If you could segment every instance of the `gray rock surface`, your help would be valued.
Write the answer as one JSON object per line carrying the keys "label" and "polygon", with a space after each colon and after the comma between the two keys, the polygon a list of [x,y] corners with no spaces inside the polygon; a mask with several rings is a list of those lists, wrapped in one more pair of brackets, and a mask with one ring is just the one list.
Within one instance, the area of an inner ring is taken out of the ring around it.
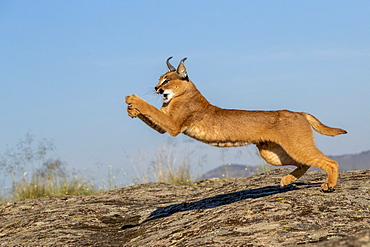
{"label": "gray rock surface", "polygon": [[91,196],[71,196],[40,198],[0,204],[0,246],[219,246],[370,246],[370,170],[364,170],[340,172],[339,184],[333,193],[324,193],[320,191],[320,184],[326,179],[326,173],[318,171],[310,171],[296,183],[283,189],[277,187],[282,176],[288,174],[291,170],[285,168],[244,178],[227,178],[202,181],[193,186],[177,186],[160,183],[152,183],[132,186]]}

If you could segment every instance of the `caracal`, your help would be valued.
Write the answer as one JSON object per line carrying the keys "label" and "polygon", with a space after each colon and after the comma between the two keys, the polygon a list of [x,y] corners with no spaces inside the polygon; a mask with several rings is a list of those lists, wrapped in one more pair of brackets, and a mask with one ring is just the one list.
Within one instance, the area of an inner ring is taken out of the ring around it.
{"label": "caracal", "polygon": [[303,175],[311,166],[320,168],[327,172],[327,181],[320,186],[324,192],[331,192],[337,183],[338,173],[338,163],[324,155],[315,145],[312,129],[323,135],[334,136],[347,133],[342,129],[325,126],[316,118],[310,114],[302,112],[294,112],[286,110],[270,111],[259,111],[224,109],[220,108],[209,103],[189,78],[184,63],[186,58],[181,61],[176,70],[169,62],[171,57],[166,60],[168,72],[161,76],[155,88],[155,93],[163,95],[163,104],[160,110],[145,101],[134,94],[126,97],[128,115],[133,118],[137,117],[161,134],[167,132],[172,136],[176,136],[181,133],[202,142],[218,147],[232,147],[255,144],[259,150],[261,156],[270,164],[277,166],[292,165],[298,167],[292,172],[281,179],[280,186],[286,186]]}

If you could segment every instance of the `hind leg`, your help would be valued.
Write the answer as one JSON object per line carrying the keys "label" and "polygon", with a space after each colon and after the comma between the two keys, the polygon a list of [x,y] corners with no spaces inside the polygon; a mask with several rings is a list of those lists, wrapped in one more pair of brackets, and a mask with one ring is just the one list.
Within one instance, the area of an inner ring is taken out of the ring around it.
{"label": "hind leg", "polygon": [[281,179],[280,186],[283,187],[300,178],[309,168],[309,166],[298,162],[288,155],[286,151],[279,145],[275,143],[271,142],[258,143],[257,146],[262,158],[264,158],[267,163],[277,166],[293,165],[297,167],[293,172],[286,176]]}
{"label": "hind leg", "polygon": [[302,164],[301,163],[299,167],[297,164],[297,168],[292,172],[288,175],[282,178],[280,185],[282,187],[283,187],[300,178],[309,168],[309,166]]}
{"label": "hind leg", "polygon": [[302,146],[302,142],[297,145],[291,145],[289,141],[288,143],[282,144],[282,148],[295,160],[300,163],[310,166],[319,168],[327,172],[328,176],[326,182],[321,185],[322,190],[325,192],[332,192],[334,187],[337,183],[338,175],[338,163],[324,155],[321,151],[317,149],[314,143],[306,143]]}

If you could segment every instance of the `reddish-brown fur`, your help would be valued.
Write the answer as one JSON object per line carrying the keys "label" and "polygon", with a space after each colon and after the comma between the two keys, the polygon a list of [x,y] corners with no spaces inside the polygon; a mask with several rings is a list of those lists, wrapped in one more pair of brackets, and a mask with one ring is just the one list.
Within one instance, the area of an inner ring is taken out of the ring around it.
{"label": "reddish-brown fur", "polygon": [[310,166],[321,168],[327,172],[328,178],[322,186],[322,191],[332,191],[337,182],[338,172],[338,163],[324,155],[321,151],[316,148],[314,141],[312,128],[322,134],[332,136],[347,133],[342,129],[329,127],[324,125],[315,117],[307,113],[284,110],[276,111],[253,111],[224,109],[211,105],[188,78],[183,59],[176,70],[170,64],[167,59],[167,66],[169,71],[160,77],[160,82],[155,86],[156,93],[164,95],[162,108],[159,110],[142,99],[135,95],[128,95],[126,99],[128,115],[132,117],[138,117],[148,125],[162,134],[166,132],[173,136],[182,133],[202,142],[219,147],[231,147],[252,144],[256,144],[262,157],[269,163],[276,166],[293,165],[298,168],[282,179],[280,185],[285,186],[302,176]]}

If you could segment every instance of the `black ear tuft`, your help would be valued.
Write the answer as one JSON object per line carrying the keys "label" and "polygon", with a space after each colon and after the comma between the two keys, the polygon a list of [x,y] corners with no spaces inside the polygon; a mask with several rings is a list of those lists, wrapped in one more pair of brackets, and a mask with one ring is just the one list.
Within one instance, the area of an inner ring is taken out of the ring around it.
{"label": "black ear tuft", "polygon": [[169,73],[171,71],[176,71],[176,70],[169,62],[169,61],[172,57],[173,56],[169,57],[166,61],[166,65],[168,69]]}

